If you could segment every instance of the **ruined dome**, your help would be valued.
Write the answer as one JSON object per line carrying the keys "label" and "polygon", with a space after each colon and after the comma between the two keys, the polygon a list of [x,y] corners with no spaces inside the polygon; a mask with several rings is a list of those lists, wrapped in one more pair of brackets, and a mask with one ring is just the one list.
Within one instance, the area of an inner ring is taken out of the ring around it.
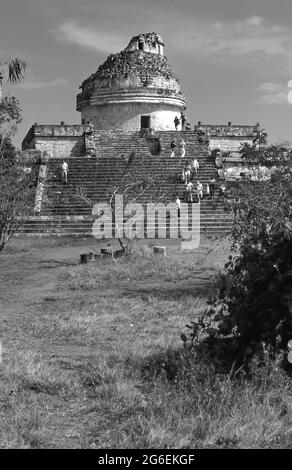
{"label": "ruined dome", "polygon": [[[164,43],[160,35],[152,33],[138,35],[132,38],[127,47],[119,53],[110,55],[103,64],[98,67],[97,71],[82,83],[82,91],[77,97],[77,110],[81,111],[83,121],[91,120],[99,128],[121,128],[138,129],[140,125],[137,120],[141,114],[152,114],[159,104],[162,111],[167,105],[176,114],[185,108],[184,96],[181,92],[180,83],[168,61],[163,55]],[[112,111],[100,106],[116,105],[115,111],[125,112],[126,108],[121,109],[122,104],[132,103],[131,110],[128,105],[129,117],[132,122],[122,123],[124,118],[115,121],[111,118],[109,122],[101,122],[101,117],[96,117],[96,113],[102,111],[107,114]],[[134,104],[136,104],[136,112],[140,108],[134,125],[133,120]],[[152,110],[148,107],[141,108],[141,103],[152,105]]]}
{"label": "ruined dome", "polygon": [[159,85],[164,84],[175,89],[179,88],[179,81],[175,76],[171,66],[168,63],[165,57],[149,52],[134,51],[129,53],[126,49],[118,54],[110,55],[104,63],[100,65],[96,72],[83,82],[82,88],[86,88],[93,83],[95,87],[100,88],[126,87],[135,85],[138,86],[151,86],[156,87],[157,80],[160,80]]}

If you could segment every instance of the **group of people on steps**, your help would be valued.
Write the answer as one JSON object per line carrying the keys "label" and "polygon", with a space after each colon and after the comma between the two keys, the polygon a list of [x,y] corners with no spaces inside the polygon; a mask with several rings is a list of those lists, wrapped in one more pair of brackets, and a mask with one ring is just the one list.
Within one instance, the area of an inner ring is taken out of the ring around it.
{"label": "group of people on steps", "polygon": [[170,157],[170,158],[174,158],[175,156],[175,150],[177,146],[179,147],[180,153],[180,157],[183,158],[184,158],[186,150],[186,144],[184,140],[182,138],[179,143],[179,144],[176,143],[175,140],[172,141],[170,145],[171,152]]}
{"label": "group of people on steps", "polygon": [[[196,195],[197,201],[200,203],[204,196],[203,189],[203,185],[198,179],[194,185],[193,179],[198,177],[198,173],[200,165],[197,159],[194,156],[191,161],[186,163],[185,166],[182,170],[182,180],[185,185],[185,198],[187,202],[194,202],[194,195]],[[186,144],[183,138],[181,138],[178,144],[173,139],[170,145],[171,155],[170,153],[170,158],[174,158],[177,146],[179,149],[179,154],[181,158],[184,158],[186,153]],[[216,180],[213,176],[208,182],[206,186],[206,193],[212,200],[214,197],[217,184]],[[182,111],[180,118],[176,115],[174,121],[176,131],[181,123],[181,130],[185,130],[186,117]],[[62,181],[67,184],[68,178],[68,163],[63,160],[61,166]],[[222,184],[219,188],[220,194],[224,195],[226,187]],[[176,203],[179,210],[180,208],[180,199],[178,195],[176,198]]]}
{"label": "group of people on steps", "polygon": [[[198,179],[194,188],[194,182],[190,181],[195,177],[197,178],[199,169],[199,163],[195,156],[191,161],[186,163],[186,164],[182,170],[182,180],[185,184],[186,202],[195,202],[193,197],[195,192],[198,202],[200,203],[203,197],[203,185]],[[175,158],[175,152],[177,145],[180,151],[180,157],[183,158],[185,157],[186,149],[186,144],[184,140],[180,139],[179,145],[173,139],[170,145],[171,152],[170,158]],[[215,178],[211,178],[208,182],[206,188],[206,194],[212,199],[214,198],[216,186],[216,182]]]}

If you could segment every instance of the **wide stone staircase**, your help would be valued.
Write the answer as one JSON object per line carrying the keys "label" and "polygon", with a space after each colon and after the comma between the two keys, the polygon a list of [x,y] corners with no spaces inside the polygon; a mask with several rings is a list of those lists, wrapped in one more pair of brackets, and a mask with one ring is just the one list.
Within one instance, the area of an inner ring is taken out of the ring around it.
{"label": "wide stone staircase", "polygon": [[[138,202],[145,204],[149,202],[173,202],[178,195],[183,203],[185,196],[185,188],[181,177],[183,168],[192,157],[196,156],[200,166],[197,179],[193,179],[194,187],[198,179],[203,184],[204,196],[200,206],[200,229],[208,235],[227,232],[231,225],[231,217],[224,209],[224,201],[217,197],[212,203],[206,194],[207,182],[212,176],[216,176],[216,169],[212,158],[208,156],[208,147],[200,141],[198,135],[193,131],[178,132],[174,131],[162,131],[148,137],[142,137],[139,132],[127,133],[120,131],[95,131],[91,137],[91,148],[89,152],[85,145],[84,153],[77,156],[68,156],[67,162],[69,166],[67,185],[61,179],[61,165],[62,161],[58,158],[51,158],[47,165],[47,173],[40,214],[32,216],[28,219],[22,229],[22,233],[44,235],[91,235],[93,222],[92,205],[98,202],[108,202],[113,192],[120,193],[117,189],[124,179],[128,177],[130,182],[135,181],[145,181],[146,186]],[[186,153],[183,159],[180,155],[179,144],[182,138],[186,144]],[[173,140],[177,143],[175,158],[170,158],[170,145]],[[147,184],[150,178],[154,183],[148,189]],[[192,204],[188,204],[190,214]],[[94,152],[92,148],[92,141],[94,146]]]}

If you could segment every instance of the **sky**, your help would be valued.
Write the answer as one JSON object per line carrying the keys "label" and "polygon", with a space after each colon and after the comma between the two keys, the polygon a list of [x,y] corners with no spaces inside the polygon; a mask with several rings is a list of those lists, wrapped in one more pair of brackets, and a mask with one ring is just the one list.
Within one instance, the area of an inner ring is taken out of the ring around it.
{"label": "sky", "polygon": [[292,105],[288,101],[288,83],[292,78],[292,0],[85,0],[0,0],[0,62],[5,62],[9,56],[19,56],[27,62],[25,80],[19,85],[13,87],[4,82],[3,93],[18,96],[23,112],[23,120],[16,137],[16,144],[19,145],[32,124],[59,124],[62,120],[69,124],[80,124],[80,114],[75,110],[76,96],[83,80],[96,70],[109,54],[118,52],[126,47],[132,36],[153,31],[161,35],[165,43],[165,54],[181,82],[187,105],[187,116],[192,124],[199,120],[204,123],[217,124],[231,122],[235,124],[254,124],[258,122],[268,133],[271,142],[292,141]]}

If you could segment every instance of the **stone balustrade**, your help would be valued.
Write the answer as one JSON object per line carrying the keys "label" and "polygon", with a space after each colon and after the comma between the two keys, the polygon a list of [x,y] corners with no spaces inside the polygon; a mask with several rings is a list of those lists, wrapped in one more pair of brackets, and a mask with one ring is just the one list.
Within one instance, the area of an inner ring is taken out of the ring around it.
{"label": "stone balustrade", "polygon": [[194,130],[199,133],[201,132],[205,134],[209,137],[254,137],[258,134],[259,129],[258,125],[217,125],[218,124],[212,125],[200,125],[195,125]]}

